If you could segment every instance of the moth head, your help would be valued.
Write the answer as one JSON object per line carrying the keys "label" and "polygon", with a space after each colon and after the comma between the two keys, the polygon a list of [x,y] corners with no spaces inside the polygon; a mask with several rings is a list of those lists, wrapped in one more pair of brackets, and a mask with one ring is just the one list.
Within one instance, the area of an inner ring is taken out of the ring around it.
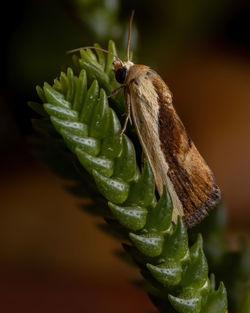
{"label": "moth head", "polygon": [[118,83],[123,84],[126,82],[127,75],[129,71],[130,67],[134,65],[131,61],[128,61],[124,62],[120,60],[115,60],[113,63],[115,75],[115,77]]}

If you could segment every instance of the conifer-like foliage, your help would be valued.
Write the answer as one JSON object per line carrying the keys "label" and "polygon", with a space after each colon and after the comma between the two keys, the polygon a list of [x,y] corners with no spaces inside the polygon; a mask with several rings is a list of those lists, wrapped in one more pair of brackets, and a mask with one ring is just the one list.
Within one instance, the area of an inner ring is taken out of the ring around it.
{"label": "conifer-like foliage", "polygon": [[[42,103],[29,102],[29,106],[42,116],[33,122],[35,128],[44,134],[49,149],[43,153],[48,162],[48,155],[54,152],[54,167],[58,170],[62,166],[64,178],[76,178],[78,187],[80,183],[84,185],[89,196],[93,196],[94,204],[86,209],[92,214],[97,206],[108,223],[110,228],[126,242],[123,247],[132,257],[141,270],[142,275],[148,282],[147,290],[152,300],[161,312],[200,313],[227,313],[227,299],[225,287],[222,282],[216,287],[214,274],[208,275],[208,265],[203,249],[202,238],[199,234],[190,248],[187,231],[180,217],[175,225],[172,221],[172,202],[167,190],[165,189],[160,199],[157,199],[153,174],[148,161],[144,160],[143,166],[138,165],[140,150],[127,135],[123,135],[122,144],[119,140],[121,128],[120,116],[124,109],[124,102],[122,92],[111,98],[106,97],[119,86],[115,79],[112,69],[113,57],[99,51],[95,54],[89,50],[80,50],[80,57],[73,56],[75,70],[68,68],[66,73],[62,72],[59,79],[55,79],[53,86],[45,82],[43,88],[37,86],[37,91]],[[114,42],[110,41],[107,48],[116,54]],[[73,174],[75,166],[79,175]],[[96,195],[96,187],[101,195]],[[133,139],[133,129],[130,133]],[[71,191],[78,192],[78,188]]]}

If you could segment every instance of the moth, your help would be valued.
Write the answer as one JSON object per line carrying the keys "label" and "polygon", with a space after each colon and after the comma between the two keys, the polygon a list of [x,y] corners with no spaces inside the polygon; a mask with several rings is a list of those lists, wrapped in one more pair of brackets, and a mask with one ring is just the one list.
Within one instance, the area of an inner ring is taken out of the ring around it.
{"label": "moth", "polygon": [[[127,124],[131,117],[135,127],[144,153],[149,162],[153,172],[158,193],[161,195],[165,185],[170,193],[173,204],[173,220],[176,221],[178,216],[182,217],[187,227],[192,227],[199,223],[217,203],[220,199],[220,190],[215,182],[214,175],[188,135],[173,105],[172,94],[168,87],[159,75],[149,67],[145,65],[135,64],[129,60],[129,53],[132,22],[134,14],[134,10],[130,18],[127,48],[127,56],[126,61],[123,61],[113,54],[115,60],[113,63],[116,80],[122,85],[109,96],[112,96],[124,88],[126,111],[126,119],[121,134],[121,138],[126,129]],[[100,50],[112,54],[111,52],[101,48],[93,47],[84,47],[84,49],[90,48]]]}

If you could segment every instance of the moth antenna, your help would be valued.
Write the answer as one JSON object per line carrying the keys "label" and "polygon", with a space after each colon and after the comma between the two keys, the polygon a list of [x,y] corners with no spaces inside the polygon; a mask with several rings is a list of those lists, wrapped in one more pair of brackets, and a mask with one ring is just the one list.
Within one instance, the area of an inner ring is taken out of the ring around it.
{"label": "moth antenna", "polygon": [[85,50],[89,49],[98,50],[106,53],[111,55],[120,61],[121,61],[121,59],[113,53],[110,51],[99,47],[91,46],[84,46],[86,47],[82,47],[67,51],[66,54],[70,54],[81,50]]}
{"label": "moth antenna", "polygon": [[128,37],[127,46],[127,61],[129,61],[129,51],[130,47],[131,35],[132,24],[135,11],[134,9],[131,14],[129,25]]}

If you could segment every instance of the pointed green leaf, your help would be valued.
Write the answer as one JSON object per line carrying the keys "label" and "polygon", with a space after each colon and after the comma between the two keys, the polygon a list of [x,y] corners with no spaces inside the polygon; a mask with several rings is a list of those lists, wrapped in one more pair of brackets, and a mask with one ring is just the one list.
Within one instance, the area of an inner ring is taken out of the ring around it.
{"label": "pointed green leaf", "polygon": [[[99,50],[96,50],[96,53],[98,57],[98,61],[102,69],[103,70],[104,70],[106,61],[106,55],[104,54],[105,53]],[[95,43],[94,46],[97,47],[101,48],[101,46],[97,43]]]}
{"label": "pointed green leaf", "polygon": [[[112,55],[108,54],[107,55],[107,60],[105,70],[106,73],[111,77],[112,73],[114,76],[112,69],[113,69],[113,65],[114,57]],[[116,46],[115,48],[115,43],[111,40],[109,40],[108,47],[108,51],[112,52],[115,55],[117,55]]]}
{"label": "pointed green leaf", "polygon": [[53,105],[48,103],[44,103],[44,108],[49,115],[52,115],[58,118],[59,119],[70,121],[78,121],[78,112],[75,111],[70,109],[65,108],[58,106]]}
{"label": "pointed green leaf", "polygon": [[118,206],[110,202],[108,204],[112,212],[116,218],[120,223],[120,224],[129,229],[135,231],[142,229],[145,225],[146,221],[147,211],[145,208],[137,206],[131,207],[124,207]]}
{"label": "pointed green leaf", "polygon": [[54,79],[54,83],[52,87],[57,91],[62,94],[63,92],[62,86],[59,80],[58,79]]}
{"label": "pointed green leaf", "polygon": [[98,67],[102,68],[101,67],[98,61],[97,62],[97,58],[93,51],[90,49],[86,49],[85,51],[89,58],[90,62],[91,63],[92,63]]}
{"label": "pointed green leaf", "polygon": [[110,109],[108,105],[108,102],[107,97],[105,92],[102,88],[100,92],[100,97],[98,102],[95,107],[90,127],[89,133],[91,137],[95,137],[96,138],[101,139],[105,137],[107,133],[109,115],[110,113]]}
{"label": "pointed green leaf", "polygon": [[210,280],[207,276],[207,279],[204,285],[199,289],[200,291],[200,295],[202,296],[201,301],[202,308],[206,303],[208,298],[208,295],[211,289]]}
{"label": "pointed green leaf", "polygon": [[56,106],[69,109],[71,106],[70,102],[69,102],[66,100],[65,100],[63,95],[57,91],[47,83],[45,81],[43,90],[46,97],[47,102]]}
{"label": "pointed green leaf", "polygon": [[190,250],[191,261],[190,262],[186,267],[183,273],[183,277],[181,283],[183,287],[192,287],[196,289],[201,288],[206,283],[208,275],[208,267],[205,255],[204,254],[202,247],[202,239],[201,235],[199,235],[196,242]]}
{"label": "pointed green leaf", "polygon": [[137,167],[136,160],[136,156],[134,146],[132,142],[130,140],[126,135],[123,135],[122,147],[122,151],[120,155],[116,160],[115,167],[114,176],[122,179],[128,182],[132,180],[135,176]]}
{"label": "pointed green leaf", "polygon": [[219,287],[217,291],[212,291],[208,296],[207,302],[206,303],[203,307],[201,313],[227,313],[227,297],[226,290],[223,283],[221,282]]}
{"label": "pointed green leaf", "polygon": [[154,278],[164,286],[164,287],[173,286],[177,285],[180,281],[181,280],[182,268],[180,262],[176,261],[172,259],[167,259],[165,263],[158,265],[147,264],[147,267]]}
{"label": "pointed green leaf", "polygon": [[169,294],[168,298],[175,310],[176,310],[180,313],[199,313],[201,309],[201,297],[198,292],[198,291],[191,289],[187,290],[186,290],[182,293],[176,297],[170,294]]}
{"label": "pointed green leaf", "polygon": [[58,117],[52,116],[51,115],[51,120],[56,129],[60,134],[62,130],[67,131],[73,135],[81,136],[85,136],[85,138],[88,134],[88,126],[85,124],[74,121],[69,121],[56,118]]}
{"label": "pointed green leaf", "polygon": [[109,115],[108,127],[107,130],[105,138],[104,136],[101,152],[101,154],[107,157],[108,158],[113,159],[115,158],[121,153],[122,145],[120,142],[120,137],[121,127],[120,122],[115,112],[111,109],[110,108]]}
{"label": "pointed green leaf", "polygon": [[38,85],[36,87],[36,91],[40,99],[43,103],[47,102],[45,94],[42,88]]}
{"label": "pointed green leaf", "polygon": [[181,218],[179,216],[178,218],[177,225],[176,225],[174,230],[172,234],[170,235],[166,234],[165,239],[163,253],[163,257],[172,258],[176,260],[182,261],[187,258],[188,258],[189,251],[188,246],[188,238],[187,231],[183,222]]}
{"label": "pointed green leaf", "polygon": [[154,199],[155,186],[153,173],[148,162],[145,159],[144,166],[142,173],[137,182],[133,182],[131,183],[131,187],[128,199],[127,198],[127,203],[132,204],[136,204],[141,206],[146,207],[151,205]]}
{"label": "pointed green leaf", "polygon": [[84,61],[90,64],[95,66],[96,67],[101,70],[102,68],[100,64],[98,62],[96,56],[92,51],[91,49],[81,49],[80,52],[80,60],[83,61]]}
{"label": "pointed green leaf", "polygon": [[85,71],[83,69],[80,73],[79,78],[75,83],[75,93],[73,105],[73,109],[79,112],[80,112],[83,107],[85,96],[86,98],[87,90],[87,76]]}
{"label": "pointed green leaf", "polygon": [[93,156],[95,156],[99,154],[100,150],[100,141],[91,137],[83,137],[75,135],[72,135],[71,133],[62,130],[61,133],[69,149],[73,152],[74,152],[76,148],[78,148],[84,151]]}
{"label": "pointed green leaf", "polygon": [[73,54],[72,59],[73,67],[75,71],[75,73],[78,73],[79,74],[81,70],[79,64],[79,56],[75,54]]}
{"label": "pointed green leaf", "polygon": [[151,257],[155,257],[159,256],[162,252],[163,242],[164,241],[163,236],[156,234],[151,233],[147,234],[138,235],[130,232],[129,236],[131,240],[140,252],[141,252],[147,256]]}
{"label": "pointed green leaf", "polygon": [[111,87],[109,85],[109,79],[108,75],[104,72],[98,67],[88,62],[81,58],[79,61],[80,66],[84,69],[85,69],[89,76],[91,81],[92,80],[97,79],[100,85],[104,88],[109,92],[111,91]]}
{"label": "pointed green leaf", "polygon": [[74,95],[75,84],[74,83],[74,74],[72,69],[70,68],[67,69],[68,86],[66,95],[65,99],[69,102],[72,103],[72,102]]}
{"label": "pointed green leaf", "polygon": [[98,189],[102,195],[110,201],[119,204],[124,202],[127,198],[129,190],[129,185],[121,180],[119,179],[112,178],[108,178],[104,176],[97,172],[94,169],[92,173]]}
{"label": "pointed green leaf", "polygon": [[114,165],[113,161],[108,159],[105,157],[95,157],[89,154],[78,148],[76,148],[75,151],[78,158],[80,162],[86,170],[90,173],[92,173],[92,170],[95,170],[107,177],[110,177],[113,173],[113,169]]}
{"label": "pointed green leaf", "polygon": [[172,219],[172,209],[173,211],[172,205],[172,201],[170,196],[166,188],[164,188],[163,191],[162,195],[156,206],[156,207],[150,209],[149,214],[147,220],[147,229],[152,230],[162,231],[165,232],[171,229]]}
{"label": "pointed green leaf", "polygon": [[62,90],[62,95],[63,93],[64,97],[66,97],[68,88],[68,84],[69,84],[67,75],[63,72],[61,72],[60,79],[61,86]]}
{"label": "pointed green leaf", "polygon": [[96,104],[99,93],[99,86],[97,80],[94,80],[89,89],[87,92],[83,106],[83,107],[80,114],[80,121],[85,122],[83,123],[89,124],[91,120],[93,112],[97,104]]}

